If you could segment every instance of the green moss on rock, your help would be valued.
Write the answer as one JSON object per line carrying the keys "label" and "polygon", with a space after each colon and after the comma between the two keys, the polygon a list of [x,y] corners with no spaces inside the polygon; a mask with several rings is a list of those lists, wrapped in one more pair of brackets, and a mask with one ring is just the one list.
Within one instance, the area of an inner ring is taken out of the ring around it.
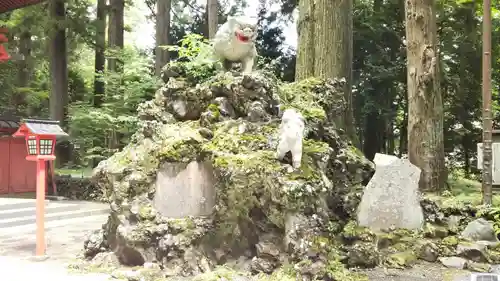
{"label": "green moss on rock", "polygon": [[459,239],[455,236],[446,236],[448,237],[444,237],[441,241],[441,244],[447,246],[454,247],[458,245],[459,243]]}
{"label": "green moss on rock", "polygon": [[437,225],[429,224],[431,223],[426,223],[423,231],[424,236],[431,238],[443,238],[447,237],[448,233],[448,231],[445,227]]}
{"label": "green moss on rock", "polygon": [[387,267],[396,268],[404,268],[409,267],[416,263],[417,262],[417,258],[414,252],[410,250],[402,252],[401,252],[389,255],[385,260],[384,263]]}
{"label": "green moss on rock", "polygon": [[368,228],[359,226],[356,221],[352,220],[347,223],[344,227],[342,233],[343,238],[351,241],[355,241],[357,240],[365,242],[369,242],[374,241],[375,237],[379,235],[376,235],[370,230]]}

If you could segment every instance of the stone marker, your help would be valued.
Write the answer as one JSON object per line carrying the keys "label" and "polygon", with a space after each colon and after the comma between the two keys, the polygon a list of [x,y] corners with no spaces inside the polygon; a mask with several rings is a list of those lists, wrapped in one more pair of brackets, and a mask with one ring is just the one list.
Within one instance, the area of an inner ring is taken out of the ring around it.
{"label": "stone marker", "polygon": [[400,159],[394,156],[375,154],[376,171],[369,183],[365,188],[361,201],[358,208],[358,222],[360,226],[364,226],[374,230],[387,229],[393,227],[411,229],[418,229],[422,227],[424,220],[423,212],[420,203],[418,187],[421,171],[418,167],[410,163],[408,159]]}
{"label": "stone marker", "polygon": [[206,216],[211,214],[215,205],[215,185],[216,181],[214,176],[212,167],[209,163],[205,163],[193,161],[188,164],[182,163],[165,163],[159,170],[155,185],[156,189],[153,202],[154,206],[160,214],[166,217],[173,218],[183,218],[189,216]]}

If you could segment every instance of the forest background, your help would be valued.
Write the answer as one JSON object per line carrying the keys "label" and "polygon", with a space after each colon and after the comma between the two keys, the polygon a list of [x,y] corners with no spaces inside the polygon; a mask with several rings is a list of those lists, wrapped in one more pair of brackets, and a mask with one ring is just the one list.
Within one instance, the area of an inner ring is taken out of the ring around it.
{"label": "forest background", "polygon": [[[36,117],[63,120],[62,125],[72,135],[69,140],[58,145],[58,167],[70,169],[90,168],[123,147],[134,132],[137,121],[136,110],[139,103],[152,98],[160,83],[159,68],[170,60],[178,58],[179,53],[154,47],[159,45],[182,44],[195,44],[197,39],[191,36],[182,41],[187,34],[200,34],[207,38],[214,36],[214,18],[218,25],[224,23],[228,16],[243,13],[257,16],[259,23],[258,49],[260,66],[269,65],[283,81],[294,81],[306,67],[298,68],[297,53],[305,43],[305,39],[297,44],[301,27],[298,9],[307,9],[306,5],[295,0],[223,0],[219,1],[183,0],[157,0],[71,0],[65,1],[51,0],[44,3],[0,15],[0,24],[9,27],[9,52],[19,54],[22,59],[14,59],[0,65],[0,112],[21,117]],[[405,3],[401,0],[356,0],[349,7],[331,6],[329,11],[333,17],[352,10],[352,25],[342,26],[352,34],[352,54],[340,54],[336,47],[324,45],[341,57],[352,57],[350,76],[353,128],[352,133],[355,141],[370,160],[378,152],[402,156],[408,154],[408,128],[407,53],[405,26]],[[482,138],[481,119],[482,108],[481,87],[481,39],[482,1],[438,0],[435,9],[439,55],[439,81],[442,99],[444,152],[447,167],[453,175],[478,180],[476,145]],[[492,12],[493,23],[492,64],[494,127],[500,123],[498,92],[500,77],[500,1],[494,0]]]}

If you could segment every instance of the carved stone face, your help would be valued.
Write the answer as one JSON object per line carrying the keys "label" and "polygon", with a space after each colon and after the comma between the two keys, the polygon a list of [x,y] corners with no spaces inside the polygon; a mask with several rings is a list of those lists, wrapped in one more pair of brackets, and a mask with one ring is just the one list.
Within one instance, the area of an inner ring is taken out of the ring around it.
{"label": "carved stone face", "polygon": [[238,22],[235,26],[235,36],[238,41],[244,43],[253,43],[255,40],[257,36],[257,26],[254,24],[250,23]]}

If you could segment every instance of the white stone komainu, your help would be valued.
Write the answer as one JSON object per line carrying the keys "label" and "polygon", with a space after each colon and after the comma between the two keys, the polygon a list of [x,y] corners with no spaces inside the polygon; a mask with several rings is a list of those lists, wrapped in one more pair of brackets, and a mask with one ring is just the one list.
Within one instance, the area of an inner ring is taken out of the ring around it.
{"label": "white stone komainu", "polygon": [[257,55],[255,44],[255,40],[257,37],[257,27],[255,21],[249,18],[242,16],[236,16],[234,17],[229,17],[226,23],[223,24],[218,30],[213,40],[214,52],[217,57],[222,61],[226,70],[229,70],[229,65],[233,62],[242,62],[242,71],[245,73],[250,73],[253,69]]}
{"label": "white stone komainu", "polygon": [[290,151],[292,155],[292,166],[295,168],[299,168],[301,165],[304,132],[305,126],[303,117],[300,113],[293,109],[288,109],[283,112],[282,120],[279,131],[279,142],[277,148],[277,158],[282,161],[284,157],[287,152]]}

